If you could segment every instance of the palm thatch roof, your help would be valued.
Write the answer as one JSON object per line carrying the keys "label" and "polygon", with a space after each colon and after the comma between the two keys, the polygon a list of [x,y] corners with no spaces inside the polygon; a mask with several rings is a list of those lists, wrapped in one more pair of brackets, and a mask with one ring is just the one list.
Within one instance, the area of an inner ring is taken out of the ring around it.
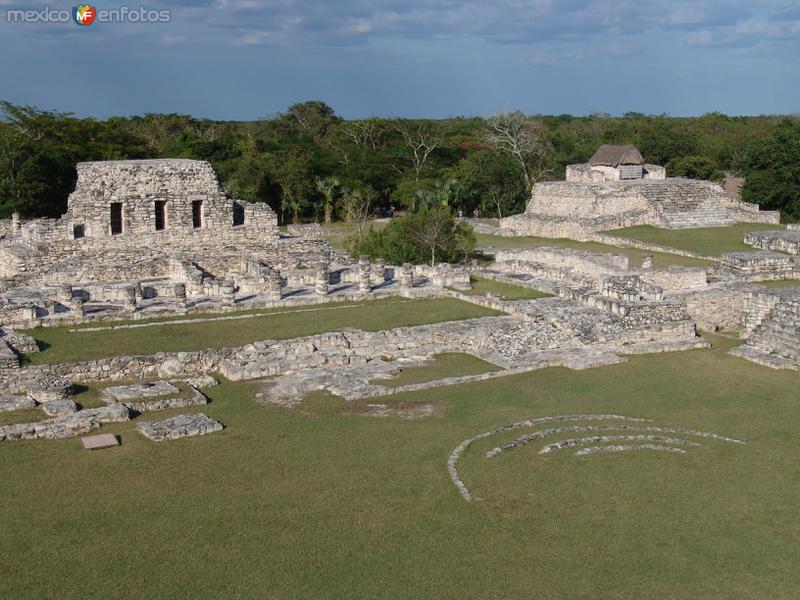
{"label": "palm thatch roof", "polygon": [[591,166],[602,166],[617,167],[620,165],[640,165],[644,164],[643,158],[638,150],[635,146],[629,144],[623,145],[617,145],[603,144],[588,161]]}

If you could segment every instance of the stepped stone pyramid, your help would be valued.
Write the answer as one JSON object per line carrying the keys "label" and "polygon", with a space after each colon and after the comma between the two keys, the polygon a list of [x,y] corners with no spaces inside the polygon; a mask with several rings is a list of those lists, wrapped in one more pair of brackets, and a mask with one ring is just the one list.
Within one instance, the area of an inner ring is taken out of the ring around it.
{"label": "stepped stone pyramid", "polygon": [[535,185],[525,213],[501,220],[501,226],[519,235],[589,239],[593,233],[604,230],[641,225],[673,229],[729,226],[739,221],[778,223],[780,218],[778,212],[762,212],[755,206],[731,197],[715,182],[667,177],[664,167],[645,163],[638,150],[631,145],[615,146],[603,145],[587,164],[567,166],[565,181],[540,182]]}

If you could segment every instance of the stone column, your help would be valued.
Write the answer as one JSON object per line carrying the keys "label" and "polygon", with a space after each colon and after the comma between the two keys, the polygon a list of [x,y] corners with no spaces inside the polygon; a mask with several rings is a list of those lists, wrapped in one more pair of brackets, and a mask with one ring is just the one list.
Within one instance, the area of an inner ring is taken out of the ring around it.
{"label": "stone column", "polygon": [[654,255],[650,254],[646,254],[642,256],[642,270],[652,270],[654,266]]}
{"label": "stone column", "polygon": [[273,275],[271,275],[268,281],[267,289],[271,301],[276,302],[280,301],[282,298],[282,290],[283,284],[282,279],[278,271],[275,271]]}
{"label": "stone column", "polygon": [[410,290],[413,286],[413,265],[409,263],[404,263],[400,269],[400,273],[399,277],[401,289],[405,291]]}
{"label": "stone column", "polygon": [[233,283],[226,281],[220,285],[220,290],[222,297],[222,302],[223,306],[229,308],[235,306],[235,287]]}
{"label": "stone column", "polygon": [[174,294],[176,302],[179,308],[186,308],[187,302],[187,296],[186,287],[185,283],[180,282],[174,284]]}
{"label": "stone column", "polygon": [[144,299],[144,294],[141,282],[136,282],[134,285],[134,291],[137,305],[141,303]]}
{"label": "stone column", "polygon": [[315,283],[315,290],[318,295],[328,295],[329,291],[329,267],[327,262],[323,262],[319,264],[316,272]]}
{"label": "stone column", "polygon": [[124,306],[126,311],[131,312],[135,312],[137,304],[136,299],[135,286],[131,285],[124,288]]}
{"label": "stone column", "polygon": [[57,299],[63,305],[68,307],[71,305],[72,301],[73,290],[71,286],[67,285],[59,287]]}
{"label": "stone column", "polygon": [[386,268],[384,259],[376,259],[372,266],[371,273],[371,280],[372,284],[378,286],[383,284],[386,280]]}
{"label": "stone column", "polygon": [[371,273],[370,262],[368,256],[361,256],[358,265],[358,287],[359,293],[366,294],[371,293],[371,287],[370,283]]}
{"label": "stone column", "polygon": [[84,302],[82,297],[77,296],[72,299],[70,307],[72,311],[76,314],[76,316],[82,317],[85,315]]}
{"label": "stone column", "polygon": [[11,216],[12,234],[14,236],[18,235],[21,230],[21,224],[18,212],[13,212]]}

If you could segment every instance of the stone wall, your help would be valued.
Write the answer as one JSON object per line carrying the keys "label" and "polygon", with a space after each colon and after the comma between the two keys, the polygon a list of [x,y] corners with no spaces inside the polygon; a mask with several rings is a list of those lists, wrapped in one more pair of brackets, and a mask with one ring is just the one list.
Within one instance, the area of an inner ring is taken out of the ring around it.
{"label": "stone wall", "polygon": [[784,230],[751,232],[747,233],[743,242],[757,248],[765,250],[784,252],[794,255],[800,255],[800,231],[790,229]]}
{"label": "stone wall", "polygon": [[723,254],[720,258],[718,264],[714,265],[712,269],[713,274],[729,275],[749,281],[772,280],[793,279],[800,271],[794,257],[773,252],[759,251],[753,252],[739,252]]}
{"label": "stone wall", "polygon": [[[566,168],[566,181],[580,183],[600,183],[606,181],[619,181],[621,177],[619,168],[598,165],[594,166],[587,163],[568,165]],[[664,167],[648,164],[642,166],[642,175],[644,179],[666,179],[666,171]]]}
{"label": "stone wall", "polygon": [[745,302],[751,292],[765,289],[758,286],[749,284],[727,283],[709,285],[705,289],[678,294],[674,296],[686,303],[687,310],[692,319],[696,322],[698,328],[707,331],[727,331],[737,332],[741,330],[745,311]]}

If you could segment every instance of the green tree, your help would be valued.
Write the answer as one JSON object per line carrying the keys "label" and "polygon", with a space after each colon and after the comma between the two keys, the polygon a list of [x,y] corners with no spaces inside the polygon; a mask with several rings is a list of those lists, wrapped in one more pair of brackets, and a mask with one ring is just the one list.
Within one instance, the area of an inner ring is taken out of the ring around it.
{"label": "green tree", "polygon": [[800,220],[800,123],[786,119],[780,124],[772,135],[765,139],[757,140],[751,143],[737,162],[737,169],[745,178],[745,183],[742,189],[742,196],[745,201],[759,204],[763,208],[781,211],[784,216],[793,220]]}
{"label": "green tree", "polygon": [[291,214],[293,223],[298,223],[303,212],[313,192],[312,182],[312,175],[308,158],[299,148],[293,148],[288,151],[279,155],[271,154],[269,161],[269,171],[272,178],[280,189],[280,202],[279,206],[281,217],[281,221],[285,223],[287,213]]}
{"label": "green tree", "polygon": [[686,156],[671,160],[667,165],[667,171],[669,176],[714,181],[719,181],[723,180],[725,176],[723,171],[719,167],[714,160],[706,156]]}
{"label": "green tree", "polygon": [[433,266],[439,261],[454,262],[465,258],[475,248],[475,239],[473,229],[462,222],[457,222],[447,208],[437,205],[433,205],[414,212],[407,212],[402,216],[392,220],[386,228],[380,231],[371,231],[363,243],[354,245],[354,254],[366,254],[384,259],[393,264],[400,264],[404,262],[420,263],[427,262]]}

